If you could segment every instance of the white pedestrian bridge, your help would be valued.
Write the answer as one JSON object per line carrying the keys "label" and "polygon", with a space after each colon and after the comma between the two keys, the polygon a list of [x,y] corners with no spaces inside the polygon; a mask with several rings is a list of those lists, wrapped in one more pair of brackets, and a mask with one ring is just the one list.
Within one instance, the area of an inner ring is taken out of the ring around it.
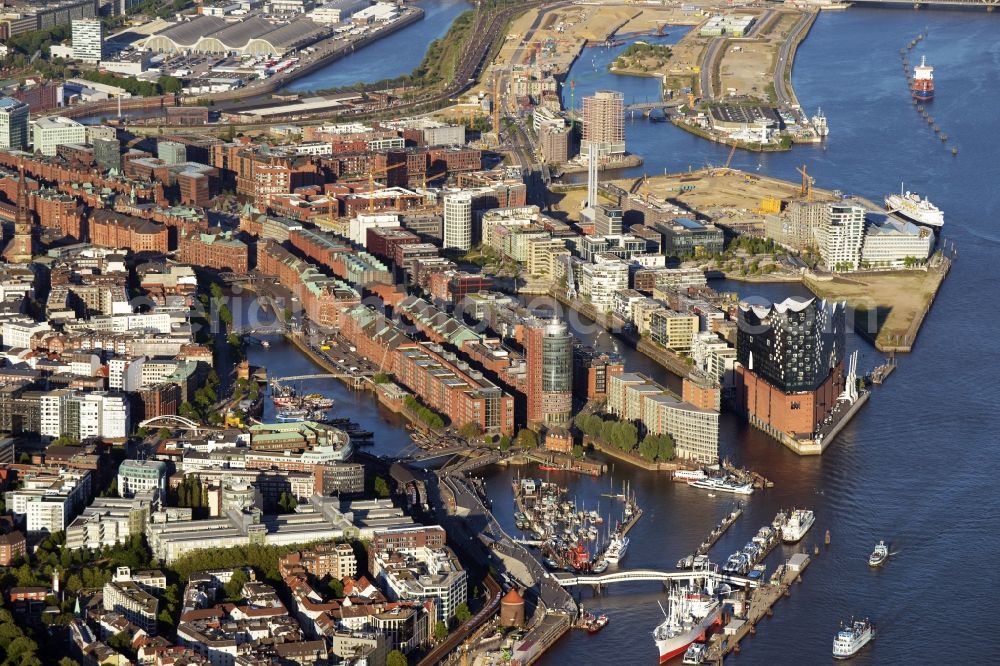
{"label": "white pedestrian bridge", "polygon": [[744,588],[755,588],[760,584],[760,580],[752,580],[744,576],[710,571],[685,569],[681,570],[663,571],[643,569],[622,570],[600,574],[576,574],[568,572],[558,572],[551,575],[562,587],[569,587],[581,585],[602,586],[614,583],[653,581],[665,582],[672,581],[689,581],[710,579],[716,586],[723,583]]}

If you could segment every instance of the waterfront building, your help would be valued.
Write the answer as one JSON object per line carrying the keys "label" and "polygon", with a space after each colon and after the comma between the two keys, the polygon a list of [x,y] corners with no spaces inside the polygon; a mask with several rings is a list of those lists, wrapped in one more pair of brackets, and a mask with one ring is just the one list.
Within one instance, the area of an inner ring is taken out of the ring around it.
{"label": "waterfront building", "polygon": [[650,318],[650,331],[652,340],[666,348],[678,352],[687,352],[691,350],[693,338],[699,329],[699,320],[697,316],[674,311],[666,308],[662,308],[651,313]]}
{"label": "waterfront building", "polygon": [[738,410],[754,425],[784,443],[792,445],[797,440],[812,439],[845,388],[844,362],[845,348],[845,305],[838,303],[790,297],[779,303],[742,301],[738,311],[737,355],[740,365],[736,371],[736,402]]}
{"label": "waterfront building", "polygon": [[861,268],[885,268],[906,266],[908,261],[924,262],[934,249],[935,237],[933,230],[896,218],[871,214],[867,216],[863,244],[861,251]]}
{"label": "waterfront building", "polygon": [[469,250],[472,244],[472,199],[471,194],[464,192],[446,194],[444,198],[444,248],[453,248],[459,250]]}
{"label": "waterfront building", "polygon": [[676,217],[669,221],[661,221],[654,224],[654,229],[662,234],[663,239],[662,246],[663,255],[671,256],[710,254],[722,252],[724,248],[724,232],[713,224],[698,222],[690,218]]}
{"label": "waterfront building", "polygon": [[529,426],[550,428],[554,426],[566,426],[572,417],[573,357],[573,338],[565,322],[559,319],[546,321],[537,320],[526,323],[524,330],[524,344],[527,363],[527,419]]}
{"label": "waterfront building", "polygon": [[48,156],[56,156],[58,146],[66,144],[82,144],[86,142],[86,127],[73,119],[58,116],[41,117],[31,122],[32,145],[34,150]]}
{"label": "waterfront building", "polygon": [[81,18],[72,20],[72,53],[74,59],[86,63],[93,64],[102,60],[104,55],[104,44],[103,25],[100,18]]}
{"label": "waterfront building", "polygon": [[25,150],[28,146],[30,138],[29,129],[29,105],[12,97],[0,97],[0,150]]}
{"label": "waterfront building", "polygon": [[581,297],[588,299],[592,306],[600,313],[605,313],[612,310],[614,293],[628,287],[629,271],[628,264],[618,261],[610,261],[602,263],[585,264],[580,267],[579,274],[579,289]]}
{"label": "waterfront building", "polygon": [[619,92],[603,90],[583,98],[583,133],[581,145],[583,154],[588,155],[591,149],[595,150],[600,159],[619,158],[625,154],[624,115],[624,94]]}
{"label": "waterfront building", "polygon": [[669,434],[674,442],[674,450],[677,457],[690,459],[709,464],[718,463],[719,410],[699,406],[678,398],[659,385],[639,373],[621,373],[609,377],[607,411],[623,420],[640,422],[648,434]]}
{"label": "waterfront building", "polygon": [[817,245],[826,269],[832,271],[852,271],[858,269],[861,259],[861,251],[864,240],[865,222],[865,210],[862,206],[854,204],[829,204],[825,220],[815,231]]}
{"label": "waterfront building", "polygon": [[624,367],[621,359],[616,353],[600,352],[590,347],[575,347],[573,351],[574,375],[574,396],[588,401],[596,399],[603,399],[607,397],[609,377],[624,373]]}

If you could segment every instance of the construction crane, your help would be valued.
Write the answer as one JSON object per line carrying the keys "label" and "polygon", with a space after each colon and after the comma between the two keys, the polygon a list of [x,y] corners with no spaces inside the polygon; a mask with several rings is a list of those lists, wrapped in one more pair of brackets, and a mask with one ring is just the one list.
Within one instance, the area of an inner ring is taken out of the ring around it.
{"label": "construction crane", "polygon": [[800,196],[806,198],[807,201],[811,201],[812,191],[812,185],[816,182],[814,178],[808,175],[807,170],[807,166],[804,165],[800,168],[795,168],[802,175],[802,182],[800,190]]}
{"label": "construction crane", "polygon": [[369,212],[374,211],[375,196],[374,198],[375,184],[375,175],[377,171],[380,176],[387,176],[389,172],[399,168],[405,168],[407,165],[406,161],[384,167],[378,167],[372,166],[369,171],[369,184],[368,197],[369,195],[368,208]]}
{"label": "construction crane", "polygon": [[724,170],[728,170],[733,159],[736,149],[735,143],[732,147],[727,159],[723,168]]}

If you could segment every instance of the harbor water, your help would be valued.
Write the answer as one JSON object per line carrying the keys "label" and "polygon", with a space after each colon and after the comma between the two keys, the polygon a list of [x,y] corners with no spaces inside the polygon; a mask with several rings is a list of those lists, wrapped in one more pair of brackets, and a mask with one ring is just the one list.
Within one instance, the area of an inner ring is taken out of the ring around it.
{"label": "harbor water", "polygon": [[[878,626],[878,638],[853,661],[860,664],[990,661],[1000,642],[987,623],[997,605],[987,573],[1000,548],[1000,500],[995,492],[999,394],[994,371],[1000,360],[993,334],[1000,326],[996,264],[1000,254],[1000,192],[996,187],[996,136],[1000,135],[1000,117],[992,111],[1000,100],[1000,16],[983,12],[854,9],[821,15],[798,53],[793,78],[796,93],[811,115],[821,105],[832,129],[825,144],[765,155],[737,151],[732,166],[795,180],[795,167],[806,163],[820,186],[879,199],[905,181],[907,188],[927,195],[946,213],[945,236],[960,252],[911,353],[899,358],[899,367],[822,457],[801,458],[727,414],[723,418],[720,448],[735,463],[764,473],[776,486],[746,499],[746,512],[709,553],[721,562],[784,508],[805,507],[816,511],[816,524],[799,546],[822,552],[790,594],[733,659],[752,664],[810,664],[828,661],[837,624],[851,616],[869,616]],[[612,461],[612,474],[598,479],[530,468],[491,469],[483,472],[496,515],[515,534],[510,480],[521,473],[569,484],[571,498],[614,519],[622,505],[606,495],[626,481],[646,513],[630,534],[631,545],[619,568],[668,568],[693,551],[731,507],[734,499],[669,482],[666,477]],[[662,618],[656,602],[665,598],[659,584],[634,583],[609,587],[599,598],[582,592],[586,608],[609,614],[611,623],[597,636],[572,631],[547,653],[540,664],[654,664],[657,656],[650,632]],[[632,176],[722,164],[730,151],[665,124],[638,120],[626,122],[627,143],[647,160]],[[375,434],[375,453],[390,454],[409,442],[399,418],[378,406],[371,393],[354,393],[335,380],[309,380],[301,389],[326,393],[338,400],[332,415],[350,417]],[[937,94],[932,113],[950,138],[946,149],[912,107],[897,52],[926,27],[929,35],[913,50],[935,66]],[[656,80],[609,75],[596,58],[613,59],[614,51],[601,48],[582,54],[569,78],[576,80],[576,100],[596,89],[621,89],[629,102],[656,98]],[[250,361],[283,375],[321,372],[293,347],[275,339],[270,348],[250,347]],[[804,291],[797,285],[757,285],[723,282],[715,287],[774,298]],[[619,344],[628,368],[669,384],[667,374],[648,359]],[[883,568],[870,570],[866,558],[880,538],[891,544],[894,555]],[[389,74],[370,71],[391,56],[386,40],[366,49],[371,80]],[[859,370],[878,365],[882,356],[852,334],[848,347],[860,349]],[[580,321],[579,337],[604,348],[612,339]],[[447,29],[447,21],[436,24],[427,2],[427,40]],[[767,561],[771,568],[795,549],[780,545]],[[831,546],[821,545],[825,530],[831,531]]]}
{"label": "harbor water", "polygon": [[288,85],[287,90],[294,92],[309,92],[353,85],[359,82],[374,82],[410,73],[421,61],[429,43],[445,35],[454,18],[473,7],[465,0],[419,0],[413,4],[421,8],[425,13],[424,19],[401,29],[386,37],[356,51]]}

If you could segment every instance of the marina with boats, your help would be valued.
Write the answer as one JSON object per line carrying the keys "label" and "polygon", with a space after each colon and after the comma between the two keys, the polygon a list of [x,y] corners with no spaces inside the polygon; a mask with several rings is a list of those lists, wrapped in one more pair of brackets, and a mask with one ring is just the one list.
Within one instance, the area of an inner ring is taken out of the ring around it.
{"label": "marina with boats", "polygon": [[638,521],[642,514],[634,496],[628,493],[627,486],[623,486],[621,514],[612,524],[612,517],[605,518],[598,509],[589,510],[568,497],[568,489],[555,483],[529,478],[516,478],[512,484],[516,509],[515,522],[516,528],[535,537],[524,542],[538,547],[549,569],[600,574],[623,560],[630,544],[627,534]]}

